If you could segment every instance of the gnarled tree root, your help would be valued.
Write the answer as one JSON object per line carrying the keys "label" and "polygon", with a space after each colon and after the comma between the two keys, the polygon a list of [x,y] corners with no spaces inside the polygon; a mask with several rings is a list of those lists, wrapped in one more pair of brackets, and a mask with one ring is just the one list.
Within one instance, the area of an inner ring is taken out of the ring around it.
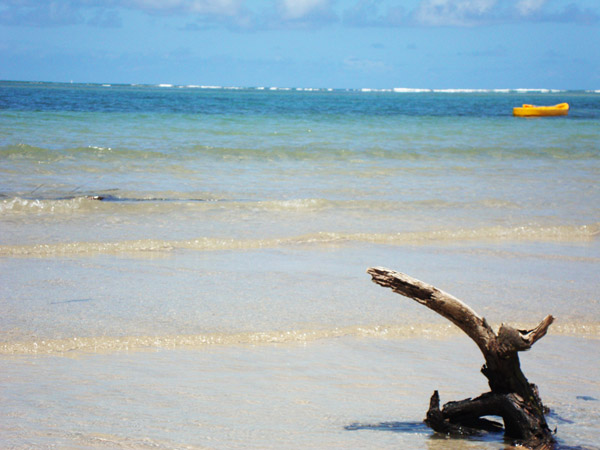
{"label": "gnarled tree root", "polygon": [[[482,431],[493,432],[505,431],[505,435],[513,439],[513,444],[538,449],[553,449],[555,442],[547,427],[540,423],[538,416],[535,412],[529,411],[528,406],[517,394],[496,394],[492,392],[485,393],[474,399],[469,398],[461,401],[447,402],[440,411],[439,406],[440,401],[438,391],[435,391],[430,400],[430,405],[425,422],[434,431],[456,437],[463,436],[479,435]],[[492,420],[484,418],[486,416],[497,416],[502,418],[504,425]]]}

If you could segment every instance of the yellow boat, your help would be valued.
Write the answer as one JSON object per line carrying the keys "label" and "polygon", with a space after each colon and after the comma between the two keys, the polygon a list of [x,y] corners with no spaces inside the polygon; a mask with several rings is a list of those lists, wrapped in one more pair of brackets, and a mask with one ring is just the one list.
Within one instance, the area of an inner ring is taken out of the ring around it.
{"label": "yellow boat", "polygon": [[553,116],[560,116],[567,115],[569,110],[569,103],[562,103],[552,106],[537,106],[529,104],[523,104],[522,107],[513,107],[513,115],[521,117]]}

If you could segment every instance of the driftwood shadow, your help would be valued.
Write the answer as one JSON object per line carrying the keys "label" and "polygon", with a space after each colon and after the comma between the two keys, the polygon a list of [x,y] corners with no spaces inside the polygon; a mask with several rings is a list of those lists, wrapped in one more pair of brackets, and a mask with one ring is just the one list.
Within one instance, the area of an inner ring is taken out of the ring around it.
{"label": "driftwood shadow", "polygon": [[[379,431],[399,433],[404,433],[414,435],[421,435],[432,440],[446,440],[447,436],[434,431],[424,422],[382,422],[380,423],[372,424],[354,423],[344,427],[345,430],[352,431],[364,430]],[[505,438],[502,431],[497,431],[489,432],[481,431],[480,433],[469,435],[464,435],[457,438],[472,442],[480,442],[497,443],[505,446],[509,443]]]}

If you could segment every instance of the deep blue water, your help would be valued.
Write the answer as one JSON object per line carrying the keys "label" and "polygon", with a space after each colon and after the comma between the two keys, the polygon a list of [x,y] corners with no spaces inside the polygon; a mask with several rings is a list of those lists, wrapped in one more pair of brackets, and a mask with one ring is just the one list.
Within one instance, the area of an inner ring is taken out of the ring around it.
{"label": "deep blue water", "polygon": [[124,113],[175,113],[217,115],[221,114],[282,115],[299,117],[330,116],[449,116],[494,117],[511,115],[512,107],[525,103],[550,105],[561,102],[569,102],[572,109],[568,118],[600,119],[600,94],[581,91],[539,92],[425,92],[411,93],[350,91],[346,90],[316,91],[245,89],[204,89],[184,87],[172,87],[113,85],[108,86],[80,84],[0,82],[0,109],[23,111],[117,112]]}

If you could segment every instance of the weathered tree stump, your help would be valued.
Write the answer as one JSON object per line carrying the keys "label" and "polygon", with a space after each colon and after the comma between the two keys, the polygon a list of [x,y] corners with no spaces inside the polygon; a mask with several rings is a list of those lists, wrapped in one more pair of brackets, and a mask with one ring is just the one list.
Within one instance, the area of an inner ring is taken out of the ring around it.
{"label": "weathered tree stump", "polygon": [[520,368],[518,352],[529,350],[534,343],[545,335],[554,318],[550,315],[544,318],[538,326],[531,330],[518,330],[502,323],[496,335],[486,320],[457,298],[430,285],[402,273],[379,267],[374,267],[367,270],[374,282],[421,303],[454,323],[475,342],[483,354],[485,361],[481,371],[488,380],[491,391],[476,398],[446,403],[440,411],[438,391],[432,395],[425,423],[435,431],[455,436],[463,436],[486,431],[502,430],[501,424],[484,418],[484,416],[498,416],[503,419],[505,436],[514,440],[514,444],[537,449],[550,449],[555,447],[554,437],[545,420],[545,410],[535,385],[528,382]]}

